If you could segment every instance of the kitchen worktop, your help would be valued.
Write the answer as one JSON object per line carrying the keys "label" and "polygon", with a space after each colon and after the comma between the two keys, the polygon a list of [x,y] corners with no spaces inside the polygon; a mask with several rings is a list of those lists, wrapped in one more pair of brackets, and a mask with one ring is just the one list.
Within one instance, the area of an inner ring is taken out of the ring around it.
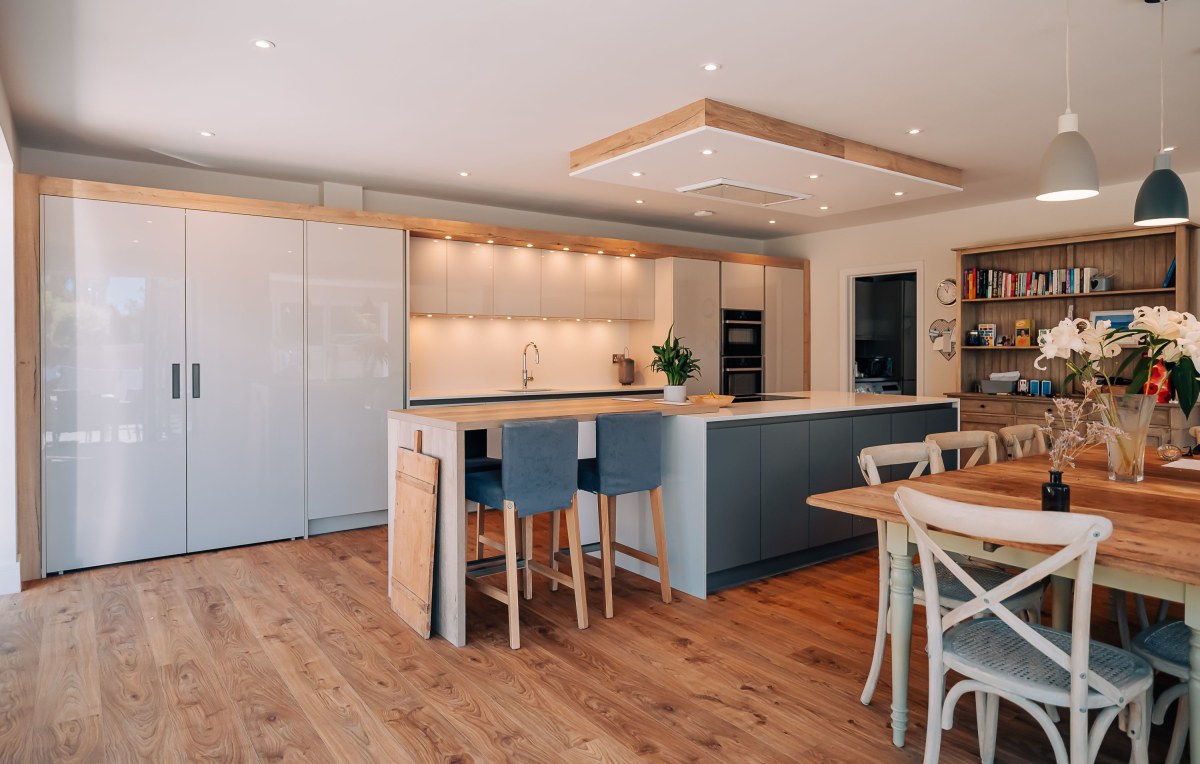
{"label": "kitchen worktop", "polygon": [[796,400],[736,403],[729,407],[696,415],[711,422],[766,418],[797,415],[834,413],[858,410],[898,408],[931,405],[952,405],[953,401],[943,397],[929,397],[822,391],[783,392],[778,395],[798,396]]}
{"label": "kitchen worktop", "polygon": [[658,393],[663,389],[661,385],[623,385],[613,384],[584,387],[557,387],[548,389],[540,388],[536,386],[529,390],[517,390],[515,384],[513,389],[506,390],[490,389],[464,390],[444,392],[424,391],[411,391],[409,397],[410,405],[432,405],[445,403],[480,402],[491,400],[516,399],[545,399],[563,397],[576,397],[590,395],[628,395]]}
{"label": "kitchen worktop", "polygon": [[677,405],[657,403],[652,400],[619,400],[613,397],[601,397],[540,400],[520,400],[469,405],[423,406],[388,411],[388,418],[446,430],[473,430],[497,428],[508,422],[559,417],[571,417],[584,421],[594,420],[597,414],[659,411],[665,416],[692,414],[715,413],[718,407],[689,404]]}

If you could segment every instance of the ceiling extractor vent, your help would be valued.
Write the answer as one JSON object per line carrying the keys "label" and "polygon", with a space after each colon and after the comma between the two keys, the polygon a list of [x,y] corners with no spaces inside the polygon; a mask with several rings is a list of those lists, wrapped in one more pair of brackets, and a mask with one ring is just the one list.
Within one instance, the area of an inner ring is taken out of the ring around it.
{"label": "ceiling extractor vent", "polygon": [[680,192],[720,199],[739,204],[766,207],[809,199],[812,195],[722,178],[676,188]]}

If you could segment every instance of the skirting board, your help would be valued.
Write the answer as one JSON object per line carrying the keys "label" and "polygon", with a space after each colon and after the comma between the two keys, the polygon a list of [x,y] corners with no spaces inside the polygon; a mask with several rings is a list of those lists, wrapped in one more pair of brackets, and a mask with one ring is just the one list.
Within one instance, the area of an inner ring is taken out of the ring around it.
{"label": "skirting board", "polygon": [[0,563],[0,595],[17,593],[21,591],[20,560],[19,555],[16,561],[4,562]]}
{"label": "skirting board", "polygon": [[386,510],[375,511],[324,518],[309,520],[308,527],[309,536],[383,525],[388,525],[388,514]]}

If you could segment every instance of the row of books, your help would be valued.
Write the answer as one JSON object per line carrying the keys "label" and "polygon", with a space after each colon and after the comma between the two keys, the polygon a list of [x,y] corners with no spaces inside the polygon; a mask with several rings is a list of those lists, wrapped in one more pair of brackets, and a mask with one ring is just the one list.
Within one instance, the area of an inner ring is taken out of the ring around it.
{"label": "row of books", "polygon": [[1066,294],[1085,294],[1091,292],[1091,281],[1099,269],[1087,267],[1083,268],[1066,268],[1042,271],[1011,272],[993,269],[974,268],[963,270],[963,291],[966,299],[1024,297]]}

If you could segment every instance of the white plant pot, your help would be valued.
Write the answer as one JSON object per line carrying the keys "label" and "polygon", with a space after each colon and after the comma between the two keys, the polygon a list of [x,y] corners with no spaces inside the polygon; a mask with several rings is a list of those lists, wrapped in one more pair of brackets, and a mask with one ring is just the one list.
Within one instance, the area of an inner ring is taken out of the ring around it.
{"label": "white plant pot", "polygon": [[685,402],[687,398],[685,385],[668,385],[664,387],[664,400],[672,402]]}

